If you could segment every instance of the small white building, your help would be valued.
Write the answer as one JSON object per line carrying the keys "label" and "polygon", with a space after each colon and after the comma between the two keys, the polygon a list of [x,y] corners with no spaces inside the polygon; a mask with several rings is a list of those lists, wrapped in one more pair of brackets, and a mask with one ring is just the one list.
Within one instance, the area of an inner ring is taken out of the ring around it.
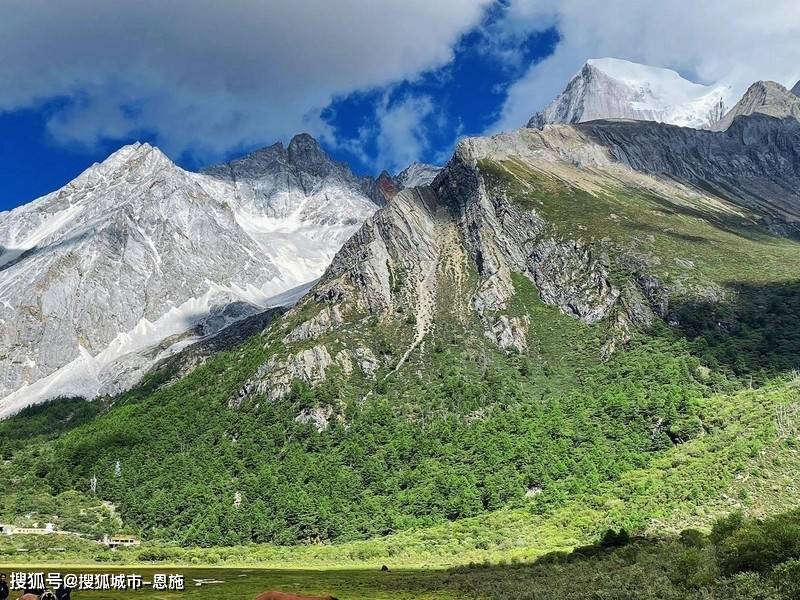
{"label": "small white building", "polygon": [[47,535],[56,533],[55,525],[52,523],[46,523],[44,528],[36,527],[19,527],[8,524],[0,524],[0,534],[9,536],[16,535]]}
{"label": "small white building", "polygon": [[118,535],[110,537],[106,535],[103,539],[103,543],[108,547],[112,549],[120,547],[133,547],[138,546],[142,543],[137,537],[130,535]]}

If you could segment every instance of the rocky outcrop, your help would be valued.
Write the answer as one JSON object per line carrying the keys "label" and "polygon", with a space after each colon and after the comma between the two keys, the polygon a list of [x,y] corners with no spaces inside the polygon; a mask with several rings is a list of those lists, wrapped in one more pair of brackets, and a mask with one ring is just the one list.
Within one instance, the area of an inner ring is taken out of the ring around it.
{"label": "rocky outcrop", "polygon": [[401,188],[416,187],[430,185],[438,174],[442,169],[442,167],[418,162],[413,162],[396,176],[395,180]]}
{"label": "rocky outcrop", "polygon": [[[334,363],[325,345],[319,345],[284,357],[273,356],[259,368],[252,381],[245,384],[245,388],[253,388],[273,402],[282,398],[291,390],[292,381],[299,380],[312,386],[325,380],[326,371]],[[242,397],[249,393],[249,389],[244,395],[236,393],[238,397]]]}
{"label": "rocky outcrop", "polygon": [[800,81],[798,81],[791,90],[792,93],[797,96],[800,97]]}
{"label": "rocky outcrop", "polygon": [[562,311],[591,324],[607,316],[620,293],[609,281],[605,266],[589,247],[578,240],[562,240],[547,229],[545,221],[534,210],[525,210],[505,196],[488,194],[477,161],[492,156],[492,147],[467,141],[459,145],[456,155],[436,183],[437,195],[455,211],[467,252],[481,277],[481,281],[473,299],[473,305],[479,314],[503,310],[514,293],[511,272],[526,274],[535,284],[543,301],[559,307]]}
{"label": "rocky outcrop", "polygon": [[735,106],[721,119],[711,127],[712,130],[721,131],[728,129],[737,117],[751,115],[757,113],[780,119],[790,118],[800,121],[800,98],[778,83],[771,81],[760,81],[753,84]]}
{"label": "rocky outcrop", "polygon": [[519,352],[524,352],[527,348],[527,331],[530,321],[528,317],[510,317],[506,315],[501,315],[492,321],[490,319],[485,333],[487,337],[493,341],[501,348],[505,350],[509,349],[513,349]]}
{"label": "rocky outcrop", "polygon": [[408,291],[400,282],[408,283],[422,281],[435,267],[438,251],[436,238],[436,198],[428,188],[414,188],[401,191],[390,204],[375,215],[348,241],[332,262],[315,291],[316,298],[345,298],[351,301],[357,309],[376,314],[393,313],[397,307],[403,304],[414,307],[417,299],[412,295],[405,296],[399,291]]}
{"label": "rocky outcrop", "polygon": [[327,430],[329,426],[330,420],[333,414],[333,410],[330,406],[323,407],[307,408],[302,410],[295,418],[295,422],[303,424],[310,424],[319,432]]}
{"label": "rocky outcrop", "polygon": [[273,356],[259,367],[255,374],[243,383],[229,398],[228,407],[239,409],[252,394],[260,394],[272,402],[283,399],[291,390],[293,381],[298,380],[312,387],[326,380],[330,368],[335,366],[345,377],[354,373],[354,366],[358,367],[366,378],[373,379],[381,364],[370,348],[360,347],[341,350],[332,358],[326,345],[318,345],[297,352]]}
{"label": "rocky outcrop", "polygon": [[373,353],[369,348],[359,347],[353,352],[353,359],[366,377],[373,379],[380,365],[379,362]]}
{"label": "rocky outcrop", "polygon": [[284,343],[290,343],[304,340],[315,339],[325,333],[337,326],[343,323],[343,319],[339,307],[335,305],[331,307],[325,307],[314,317],[300,324],[287,334],[283,339]]}

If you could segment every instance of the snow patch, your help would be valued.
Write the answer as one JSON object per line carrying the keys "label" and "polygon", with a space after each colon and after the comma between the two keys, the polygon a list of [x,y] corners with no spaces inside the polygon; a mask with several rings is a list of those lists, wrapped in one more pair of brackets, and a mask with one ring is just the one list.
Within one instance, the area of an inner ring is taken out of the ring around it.
{"label": "snow patch", "polygon": [[[165,339],[188,331],[211,314],[212,310],[223,298],[229,303],[239,301],[249,303],[263,310],[275,307],[292,305],[309,290],[316,281],[312,281],[275,295],[270,295],[269,289],[281,286],[274,283],[265,285],[262,289],[219,286],[211,281],[208,291],[200,297],[193,298],[171,309],[154,322],[142,318],[131,331],[118,334],[107,347],[96,355],[92,355],[83,347],[79,347],[79,356],[50,375],[19,389],[0,400],[0,419],[5,419],[28,406],[41,403],[55,397],[80,396],[89,399],[97,398],[104,383],[102,375],[122,357],[154,347]],[[166,356],[171,355],[200,340],[204,336],[192,335],[173,344],[150,362],[154,364]],[[225,326],[235,323],[237,319],[231,319]]]}

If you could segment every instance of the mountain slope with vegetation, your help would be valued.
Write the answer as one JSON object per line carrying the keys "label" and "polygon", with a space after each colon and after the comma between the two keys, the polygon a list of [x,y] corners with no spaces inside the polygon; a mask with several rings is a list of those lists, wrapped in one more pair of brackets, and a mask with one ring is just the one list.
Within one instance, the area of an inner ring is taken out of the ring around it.
{"label": "mountain slope with vegetation", "polygon": [[[794,508],[793,495],[774,488],[789,484],[797,462],[798,398],[795,370],[800,366],[800,243],[796,241],[800,163],[796,158],[800,128],[764,117],[744,117],[723,133],[691,131],[655,123],[554,126],[465,141],[430,186],[401,191],[346,243],[318,284],[296,306],[238,347],[216,354],[182,378],[166,377],[107,401],[94,419],[57,423],[58,402],[45,410],[59,434],[3,448],[9,461],[0,470],[14,491],[2,507],[3,519],[15,516],[27,497],[27,513],[47,515],[43,506],[66,493],[77,494],[88,507],[108,501],[122,521],[168,554],[188,552],[173,546],[230,546],[231,561],[243,553],[281,562],[291,555],[324,562],[385,560],[447,562],[504,557],[521,559],[590,542],[610,527],[639,533],[707,526],[727,510],[742,508],[759,515]],[[643,157],[639,142],[652,137],[667,147]],[[775,158],[780,167],[762,168],[763,155]]]}

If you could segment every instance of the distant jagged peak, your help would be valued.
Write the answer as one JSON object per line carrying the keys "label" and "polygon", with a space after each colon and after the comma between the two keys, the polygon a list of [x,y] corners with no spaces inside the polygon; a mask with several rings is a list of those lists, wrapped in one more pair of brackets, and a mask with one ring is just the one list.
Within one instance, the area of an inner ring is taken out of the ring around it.
{"label": "distant jagged peak", "polygon": [[800,97],[800,79],[794,86],[791,90],[792,93],[799,97]]}
{"label": "distant jagged peak", "polygon": [[588,59],[578,72],[568,83],[564,91],[546,108],[532,117],[527,126],[540,128],[549,123],[575,123],[601,119],[617,118],[654,121],[695,128],[705,128],[718,120],[726,111],[730,101],[731,89],[729,85],[722,83],[707,85],[692,82],[670,69],[650,66],[616,58]]}
{"label": "distant jagged peak", "polygon": [[323,149],[319,143],[314,137],[307,133],[301,133],[296,135],[291,139],[287,149],[291,161],[300,164],[311,165],[332,163],[333,161],[327,153]]}
{"label": "distant jagged peak", "polygon": [[401,188],[416,187],[430,184],[436,176],[441,171],[442,167],[430,164],[414,161],[394,178]]}
{"label": "distant jagged peak", "polygon": [[781,84],[773,81],[757,81],[751,85],[736,104],[722,119],[712,126],[713,130],[721,131],[726,130],[737,117],[755,114],[761,114],[781,119],[788,118],[794,118],[800,121],[800,99]]}
{"label": "distant jagged peak", "polygon": [[219,179],[241,182],[249,181],[262,183],[280,179],[279,187],[285,187],[285,179],[291,180],[290,187],[297,186],[303,188],[304,192],[310,193],[325,181],[356,190],[362,189],[364,186],[360,178],[355,175],[348,164],[337,161],[331,157],[314,137],[307,133],[301,133],[293,137],[286,147],[280,142],[253,151],[241,157],[203,169],[200,173]]}

